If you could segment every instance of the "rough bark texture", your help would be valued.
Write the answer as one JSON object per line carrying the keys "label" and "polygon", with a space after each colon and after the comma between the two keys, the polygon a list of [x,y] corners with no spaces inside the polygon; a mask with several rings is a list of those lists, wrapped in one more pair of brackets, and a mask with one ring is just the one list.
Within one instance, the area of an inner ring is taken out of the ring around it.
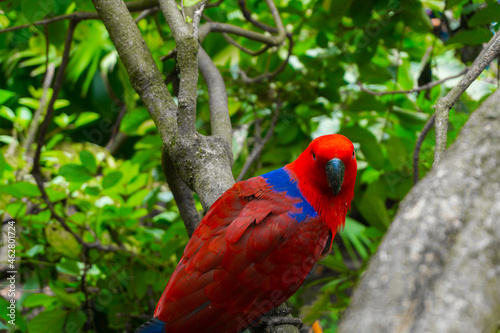
{"label": "rough bark texture", "polygon": [[166,86],[163,81],[161,74],[139,30],[134,22],[130,13],[125,4],[122,0],[93,0],[94,5],[101,19],[106,27],[124,65],[127,70],[132,85],[143,101],[157,127],[163,142],[170,142],[176,133],[177,129],[177,107]]}
{"label": "rough bark texture", "polygon": [[415,186],[402,203],[398,213],[383,241],[354,293],[351,305],[343,316],[339,331],[348,333],[357,332],[497,332],[500,316],[500,113],[500,91],[497,91],[474,112],[456,140],[442,156],[440,163],[436,164],[431,172]]}

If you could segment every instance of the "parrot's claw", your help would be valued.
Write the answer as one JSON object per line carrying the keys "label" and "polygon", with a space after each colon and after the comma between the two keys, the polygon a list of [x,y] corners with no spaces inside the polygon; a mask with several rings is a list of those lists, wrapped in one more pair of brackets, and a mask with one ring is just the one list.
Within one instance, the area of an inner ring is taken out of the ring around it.
{"label": "parrot's claw", "polygon": [[251,330],[254,332],[271,333],[273,332],[273,327],[279,325],[283,325],[287,324],[289,325],[293,325],[300,329],[303,325],[301,319],[292,317],[288,317],[292,310],[293,309],[287,308],[281,309],[275,308],[262,317],[257,327],[255,327],[255,330]]}

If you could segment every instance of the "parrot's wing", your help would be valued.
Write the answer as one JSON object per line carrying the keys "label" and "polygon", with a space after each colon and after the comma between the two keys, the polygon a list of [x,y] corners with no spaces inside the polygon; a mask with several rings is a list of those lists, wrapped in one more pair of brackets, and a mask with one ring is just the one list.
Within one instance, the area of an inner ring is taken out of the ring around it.
{"label": "parrot's wing", "polygon": [[[155,316],[167,323],[166,332],[184,332],[198,328],[204,332],[236,332],[250,324],[248,316],[249,311],[259,314],[252,321],[284,301],[299,287],[320,256],[328,241],[327,231],[322,230],[323,223],[312,223],[319,221],[317,217],[305,224],[291,217],[296,203],[299,199],[272,191],[264,179],[257,177],[244,182],[237,183],[216,201],[195,231],[185,250],[184,255],[172,276],[157,306]],[[288,244],[293,237],[295,243],[308,244],[311,248],[300,248],[299,244]],[[325,235],[319,242],[313,240],[319,235]],[[301,237],[296,232],[301,224]],[[276,294],[273,300],[269,301],[272,292]],[[257,299],[260,307],[255,310]],[[266,306],[262,305],[262,301],[267,301]],[[304,262],[306,257],[312,260]],[[302,255],[309,252],[307,256]]]}

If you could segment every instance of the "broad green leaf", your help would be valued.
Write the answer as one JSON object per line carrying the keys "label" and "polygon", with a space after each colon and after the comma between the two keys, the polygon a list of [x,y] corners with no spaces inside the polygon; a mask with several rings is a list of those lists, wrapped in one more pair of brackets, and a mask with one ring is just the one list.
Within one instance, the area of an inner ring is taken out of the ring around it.
{"label": "broad green leaf", "polygon": [[57,302],[58,301],[56,297],[55,296],[51,296],[43,293],[39,293],[35,294],[31,294],[27,296],[23,303],[23,306],[28,307],[38,307],[43,306],[48,307],[52,304]]}
{"label": "broad green leaf", "polygon": [[449,9],[457,5],[462,3],[466,3],[468,1],[466,0],[446,0],[446,7],[444,8]]}
{"label": "broad green leaf", "polygon": [[67,231],[61,226],[54,224],[50,224],[45,227],[45,233],[48,241],[51,246],[51,250],[61,254],[69,258],[78,259],[81,252],[81,244]]}
{"label": "broad green leaf", "polygon": [[74,124],[76,128],[83,126],[92,122],[98,119],[99,119],[99,114],[92,112],[84,112],[80,114]]}
{"label": "broad green leaf", "polygon": [[8,120],[13,121],[14,121],[15,117],[16,117],[14,112],[9,108],[3,105],[1,106],[0,107],[0,117],[2,117]]}
{"label": "broad green leaf", "polygon": [[470,30],[462,30],[450,38],[446,43],[447,44],[458,43],[466,45],[481,45],[481,44],[489,41],[493,36],[492,32],[485,28],[477,28]]}
{"label": "broad green leaf", "polygon": [[40,244],[38,244],[34,246],[27,251],[26,250],[26,255],[31,258],[38,254],[43,254],[44,250],[44,245]]}
{"label": "broad green leaf", "polygon": [[494,22],[498,22],[500,19],[500,4],[496,3],[490,3],[487,7],[480,10],[473,15],[467,22],[469,27],[473,27],[481,25],[488,25]]}
{"label": "broad green leaf", "polygon": [[94,155],[90,152],[86,150],[80,152],[79,156],[82,164],[91,174],[95,174],[97,170],[97,162]]}
{"label": "broad green leaf", "polygon": [[23,129],[26,129],[32,119],[33,114],[30,110],[24,107],[20,107],[16,109],[16,119]]}
{"label": "broad green leaf", "polygon": [[61,310],[53,310],[51,311],[44,311],[32,319],[28,324],[28,328],[30,333],[62,333],[63,329],[68,313],[67,311]]}
{"label": "broad green leaf", "polygon": [[374,135],[368,130],[359,126],[355,126],[342,129],[340,133],[344,135],[349,138],[352,142],[356,142],[360,143],[361,149],[366,158],[366,161],[369,162],[372,167],[376,169],[382,169],[384,162],[384,155]]}
{"label": "broad green leaf", "polygon": [[66,164],[61,167],[59,171],[59,174],[71,182],[84,182],[94,177],[92,175],[87,169],[87,168],[82,165],[72,164]]}
{"label": "broad green leaf", "polygon": [[15,92],[10,91],[2,89],[0,89],[0,104],[4,104],[6,102],[16,94]]}
{"label": "broad green leaf", "polygon": [[20,98],[18,101],[19,104],[23,105],[32,109],[35,110],[39,108],[39,100],[32,98],[24,97],[26,98]]}
{"label": "broad green leaf", "polygon": [[64,290],[65,289],[55,285],[55,281],[50,284],[51,289],[55,294],[62,302],[64,305],[74,309],[75,308],[79,307],[84,300],[85,298],[83,292],[79,291],[74,293],[69,293]]}
{"label": "broad green leaf", "polygon": [[41,195],[40,191],[37,186],[37,185],[27,182],[19,182],[17,183],[0,187],[0,192],[7,193],[12,195],[18,198],[27,197],[36,197]]}
{"label": "broad green leaf", "polygon": [[106,189],[110,188],[116,185],[122,179],[123,175],[123,173],[119,171],[113,171],[108,174],[103,178],[102,183],[103,188]]}
{"label": "broad green leaf", "polygon": [[65,332],[78,332],[82,331],[84,325],[87,319],[87,315],[82,311],[73,311],[71,312],[70,312],[66,321],[65,330]]}
{"label": "broad green leaf", "polygon": [[202,0],[181,0],[183,1],[183,5],[187,7],[195,5],[201,1]]}

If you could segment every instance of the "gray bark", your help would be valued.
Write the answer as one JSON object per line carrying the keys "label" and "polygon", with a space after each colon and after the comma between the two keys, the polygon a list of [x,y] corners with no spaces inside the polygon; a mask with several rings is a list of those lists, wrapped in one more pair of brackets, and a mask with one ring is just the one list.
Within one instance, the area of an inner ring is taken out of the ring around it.
{"label": "gray bark", "polygon": [[414,187],[401,204],[398,213],[377,252],[372,259],[353,295],[351,304],[342,319],[338,332],[440,332],[497,332],[500,318],[500,128],[500,91],[497,91],[472,114],[456,140],[435,165],[430,173]]}

